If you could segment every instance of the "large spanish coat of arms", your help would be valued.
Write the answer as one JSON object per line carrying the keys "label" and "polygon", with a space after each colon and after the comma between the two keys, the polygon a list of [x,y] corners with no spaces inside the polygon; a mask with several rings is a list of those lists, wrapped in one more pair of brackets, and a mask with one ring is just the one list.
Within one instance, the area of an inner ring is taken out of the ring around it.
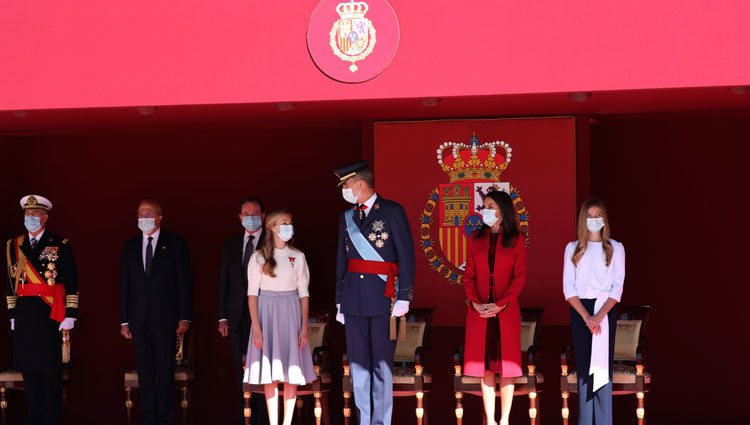
{"label": "large spanish coat of arms", "polygon": [[370,8],[366,2],[350,2],[338,3],[336,10],[340,18],[334,22],[330,32],[330,45],[335,55],[344,61],[351,62],[349,70],[355,73],[358,69],[356,62],[364,59],[374,51],[376,40],[376,31],[370,19],[364,17]]}
{"label": "large spanish coat of arms", "polygon": [[462,284],[466,263],[468,239],[471,233],[482,226],[481,210],[487,193],[499,190],[507,192],[513,201],[519,230],[525,234],[527,243],[529,242],[529,214],[517,188],[509,182],[500,179],[502,173],[509,166],[512,156],[512,148],[504,141],[496,141],[481,143],[475,133],[470,139],[469,144],[450,141],[442,143],[437,149],[437,161],[442,170],[449,175],[449,182],[440,185],[428,195],[428,199],[420,218],[420,244],[431,267],[451,284]]}

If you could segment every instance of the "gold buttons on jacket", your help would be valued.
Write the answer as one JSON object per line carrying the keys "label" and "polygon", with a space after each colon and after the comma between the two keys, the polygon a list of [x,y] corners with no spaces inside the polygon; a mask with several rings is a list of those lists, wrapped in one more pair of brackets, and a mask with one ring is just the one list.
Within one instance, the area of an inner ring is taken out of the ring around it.
{"label": "gold buttons on jacket", "polygon": [[363,279],[364,277],[364,275],[360,275],[360,279]]}

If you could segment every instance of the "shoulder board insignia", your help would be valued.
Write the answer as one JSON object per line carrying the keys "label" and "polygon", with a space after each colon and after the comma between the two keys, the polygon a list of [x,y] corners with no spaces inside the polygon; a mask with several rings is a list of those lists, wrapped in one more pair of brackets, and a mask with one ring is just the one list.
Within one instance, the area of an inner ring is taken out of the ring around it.
{"label": "shoulder board insignia", "polygon": [[62,244],[67,244],[69,240],[66,238],[67,239],[63,239]]}

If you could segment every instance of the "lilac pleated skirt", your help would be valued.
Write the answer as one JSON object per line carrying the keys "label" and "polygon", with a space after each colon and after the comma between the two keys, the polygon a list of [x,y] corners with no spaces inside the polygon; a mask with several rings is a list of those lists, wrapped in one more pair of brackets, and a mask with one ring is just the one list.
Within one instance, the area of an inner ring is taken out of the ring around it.
{"label": "lilac pleated skirt", "polygon": [[260,290],[258,300],[258,313],[262,335],[263,349],[258,349],[253,343],[253,333],[251,329],[246,359],[244,382],[252,384],[270,384],[276,382],[282,382],[299,385],[304,385],[316,380],[309,343],[301,350],[298,346],[298,339],[301,323],[300,301],[297,291],[272,291]]}

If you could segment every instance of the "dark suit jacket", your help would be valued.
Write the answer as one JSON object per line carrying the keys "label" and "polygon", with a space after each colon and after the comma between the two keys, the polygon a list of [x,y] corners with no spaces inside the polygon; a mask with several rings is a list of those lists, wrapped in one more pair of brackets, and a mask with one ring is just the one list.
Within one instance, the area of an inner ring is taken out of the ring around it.
{"label": "dark suit jacket", "polygon": [[[227,319],[231,330],[236,329],[239,325],[244,312],[247,308],[247,277],[242,268],[242,254],[244,242],[244,232],[240,235],[234,236],[226,240],[223,245],[221,261],[221,267],[219,287],[219,319]],[[260,247],[265,237],[265,231],[261,231],[257,247]]]}
{"label": "dark suit jacket", "polygon": [[[372,209],[359,227],[364,236],[385,262],[398,262],[399,270],[396,299],[401,300],[411,300],[415,269],[415,258],[413,240],[406,212],[400,204],[383,198],[378,195]],[[353,209],[347,209],[340,218],[337,265],[336,303],[341,303],[341,313],[362,316],[390,315],[391,300],[384,296],[385,282],[378,275],[352,273],[347,271],[348,259],[362,259],[349,237],[344,214],[351,214]],[[383,244],[378,248],[378,241]]]}
{"label": "dark suit jacket", "polygon": [[149,276],[144,270],[142,249],[143,234],[125,243],[122,256],[121,287],[121,323],[129,323],[131,328],[148,324],[164,330],[175,330],[179,320],[192,320],[192,275],[188,248],[183,238],[162,229],[157,242]]}

